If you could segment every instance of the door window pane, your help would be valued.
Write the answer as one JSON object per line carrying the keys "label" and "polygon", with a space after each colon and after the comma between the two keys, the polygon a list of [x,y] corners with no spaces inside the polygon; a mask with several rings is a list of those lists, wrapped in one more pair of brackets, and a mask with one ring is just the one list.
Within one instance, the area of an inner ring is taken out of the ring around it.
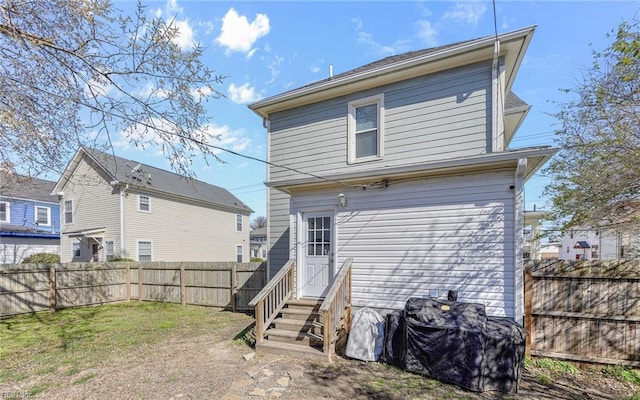
{"label": "door window pane", "polygon": [[331,217],[312,217],[307,219],[308,238],[307,249],[307,255],[312,256],[330,255],[331,247]]}

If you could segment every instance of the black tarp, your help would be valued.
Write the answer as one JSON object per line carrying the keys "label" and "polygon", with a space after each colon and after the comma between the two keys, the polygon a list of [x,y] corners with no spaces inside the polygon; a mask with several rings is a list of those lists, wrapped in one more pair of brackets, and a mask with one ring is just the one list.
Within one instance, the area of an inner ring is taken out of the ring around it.
{"label": "black tarp", "polygon": [[468,390],[474,391],[499,390],[505,392],[516,392],[524,357],[524,333],[521,327],[511,320],[486,317],[484,306],[479,304],[431,299],[411,298],[406,304],[404,310],[393,312],[387,315],[384,360],[406,370],[458,385]]}

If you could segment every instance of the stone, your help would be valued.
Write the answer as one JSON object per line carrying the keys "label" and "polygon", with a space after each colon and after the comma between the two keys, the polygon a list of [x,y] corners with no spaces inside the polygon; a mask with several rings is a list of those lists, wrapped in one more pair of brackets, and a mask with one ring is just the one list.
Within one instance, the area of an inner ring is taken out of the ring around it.
{"label": "stone", "polygon": [[249,361],[253,359],[256,355],[256,353],[254,352],[250,353],[247,353],[242,356],[243,357],[245,361]]}
{"label": "stone", "polygon": [[300,378],[304,375],[304,371],[302,370],[289,370],[291,371],[287,371],[287,375],[292,379],[295,379]]}
{"label": "stone", "polygon": [[266,397],[266,389],[256,388],[248,394],[251,396],[260,397]]}
{"label": "stone", "polygon": [[269,397],[272,398],[278,398],[282,396],[282,392],[272,391],[269,393]]}
{"label": "stone", "polygon": [[274,372],[272,370],[266,369],[262,369],[262,371],[260,372],[266,376],[270,377],[274,375]]}
{"label": "stone", "polygon": [[280,378],[275,382],[279,385],[283,387],[288,387],[290,382],[290,378],[287,376],[285,376]]}

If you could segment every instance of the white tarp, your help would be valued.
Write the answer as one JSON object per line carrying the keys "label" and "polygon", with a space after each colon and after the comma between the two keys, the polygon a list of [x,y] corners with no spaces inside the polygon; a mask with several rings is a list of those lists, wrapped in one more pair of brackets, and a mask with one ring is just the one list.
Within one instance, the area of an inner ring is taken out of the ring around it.
{"label": "white tarp", "polygon": [[382,355],[384,346],[385,320],[378,312],[366,307],[355,312],[353,316],[345,353],[348,357],[365,361],[379,361]]}

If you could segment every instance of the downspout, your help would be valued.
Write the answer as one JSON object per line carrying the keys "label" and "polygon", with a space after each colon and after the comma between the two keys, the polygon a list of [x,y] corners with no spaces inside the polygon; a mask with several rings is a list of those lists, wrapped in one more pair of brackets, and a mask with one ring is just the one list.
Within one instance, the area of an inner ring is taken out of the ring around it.
{"label": "downspout", "polygon": [[[266,214],[267,222],[266,237],[267,255],[266,276],[266,280],[269,281],[271,276],[270,272],[271,270],[271,251],[272,247],[270,229],[271,229],[270,218],[270,199],[271,187],[267,186],[266,195]],[[266,142],[267,150],[266,179],[269,180],[270,174],[270,122],[268,118],[263,118],[263,126],[266,130],[267,134]]]}
{"label": "downspout", "polygon": [[126,248],[124,222],[125,224],[124,211],[124,204],[126,192],[128,188],[128,184],[121,187],[119,195],[120,197],[120,258],[126,258]]}
{"label": "downspout", "polygon": [[514,255],[514,321],[521,323],[524,327],[524,264],[523,259],[524,207],[524,176],[527,166],[527,158],[518,159],[514,180]]}
{"label": "downspout", "polygon": [[503,123],[502,124],[503,113],[500,112],[503,103],[501,89],[501,85],[499,85],[499,81],[502,77],[499,60],[500,52],[500,41],[496,39],[494,46],[494,50],[492,64],[492,113],[491,152],[499,152],[504,150],[504,139],[501,140],[501,135]]}

